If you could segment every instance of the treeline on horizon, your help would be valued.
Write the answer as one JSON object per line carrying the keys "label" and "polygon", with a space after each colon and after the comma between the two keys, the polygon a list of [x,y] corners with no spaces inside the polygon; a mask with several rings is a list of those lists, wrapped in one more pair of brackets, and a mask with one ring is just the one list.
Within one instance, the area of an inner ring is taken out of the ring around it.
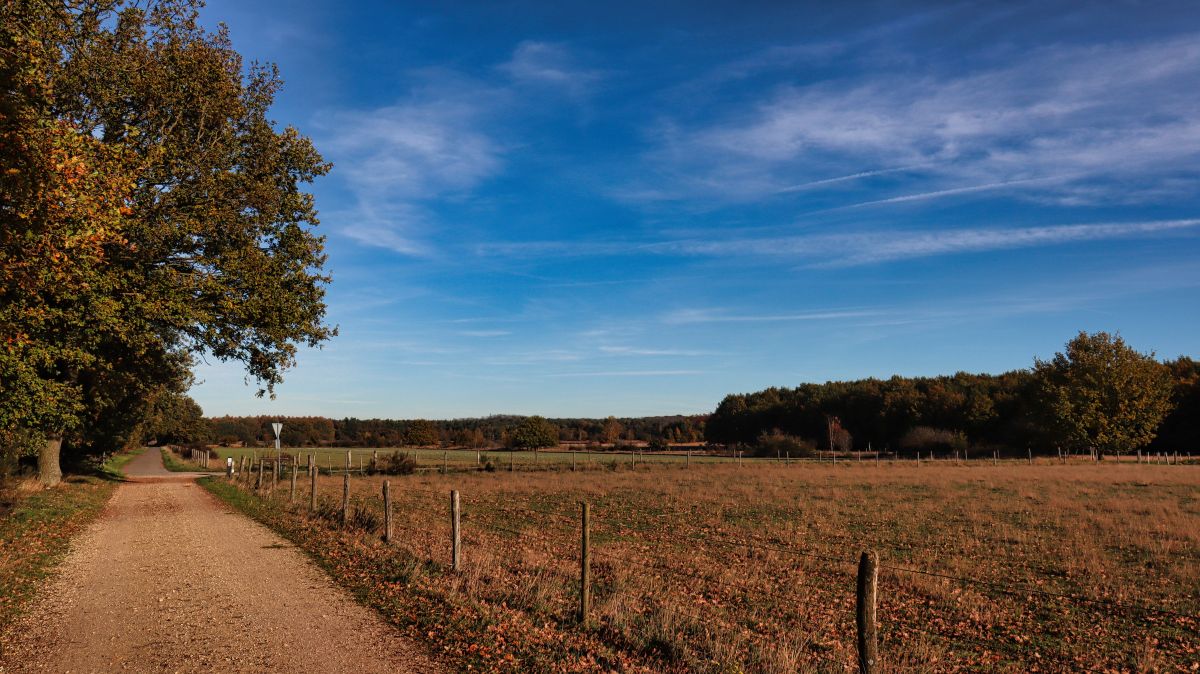
{"label": "treeline on horizon", "polygon": [[[959,372],[950,376],[877,378],[801,385],[794,388],[773,387],[754,393],[727,395],[708,419],[705,436],[708,442],[771,449],[781,446],[802,452],[833,449],[842,451],[871,449],[911,454],[920,451],[950,451],[969,448],[1054,454],[1060,448],[1080,451],[1059,430],[1061,420],[1048,408],[1037,370],[1016,370],[996,375]],[[1172,381],[1171,410],[1158,426],[1147,451],[1190,451],[1200,449],[1200,363],[1186,356],[1162,364]]]}
{"label": "treeline on horizon", "polygon": [[969,450],[1053,454],[1061,449],[1068,452],[1127,453],[1144,448],[1153,452],[1200,451],[1200,362],[1184,356],[1165,363],[1131,349],[1118,335],[1081,333],[1050,361],[1034,360],[1034,367],[992,375],[960,372],[952,375],[811,383],[726,396],[711,415],[595,419],[579,418],[549,419],[510,415],[448,420],[409,420],[263,416],[203,418],[194,402],[162,416],[172,420],[157,437],[159,442],[196,442],[266,446],[273,444],[272,422],[283,421],[282,443],[286,446],[369,447],[430,446],[483,448],[529,446],[516,430],[527,420],[536,420],[546,432],[538,448],[568,441],[608,447],[645,443],[658,450],[673,444],[704,442],[722,448],[733,448],[767,456],[783,455],[802,456],[828,450],[843,452],[874,450],[912,456],[913,452]]}
{"label": "treeline on horizon", "polygon": [[[226,416],[206,419],[201,434],[210,442],[223,445],[269,446],[275,442],[271,422],[282,422],[281,443],[289,447],[368,447],[445,446],[477,448],[510,446],[510,435],[525,417],[516,415],[494,415],[489,417],[446,420],[329,418],[317,416],[296,417],[246,416],[242,417]],[[636,418],[560,418],[547,420],[557,429],[558,441],[614,445],[637,442],[650,442],[660,439],[670,443],[694,443],[704,441],[705,415],[676,415]],[[170,441],[187,440],[183,438],[166,438]]]}

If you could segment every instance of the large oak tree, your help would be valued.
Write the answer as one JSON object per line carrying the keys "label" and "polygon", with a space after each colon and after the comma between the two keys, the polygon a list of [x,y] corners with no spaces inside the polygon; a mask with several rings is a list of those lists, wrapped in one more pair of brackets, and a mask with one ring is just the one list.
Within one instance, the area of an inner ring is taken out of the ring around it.
{"label": "large oak tree", "polygon": [[312,197],[300,187],[329,169],[308,140],[293,128],[277,129],[267,114],[281,82],[274,66],[245,67],[223,28],[213,34],[197,24],[197,0],[165,0],[160,2],[9,0],[0,19],[0,155],[4,159],[0,179],[0,341],[0,427],[37,429],[48,439],[39,458],[40,478],[48,485],[58,481],[62,437],[79,438],[109,411],[144,408],[164,389],[178,388],[194,355],[242,362],[263,393],[271,392],[294,359],[298,344],[317,346],[335,333],[325,324],[323,239],[312,232],[317,220]]}

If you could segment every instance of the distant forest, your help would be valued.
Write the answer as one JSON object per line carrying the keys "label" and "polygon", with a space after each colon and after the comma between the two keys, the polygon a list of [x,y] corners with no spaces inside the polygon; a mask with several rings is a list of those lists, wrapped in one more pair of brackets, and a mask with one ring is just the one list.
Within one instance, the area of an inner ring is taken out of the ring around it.
{"label": "distant forest", "polygon": [[[960,373],[934,377],[900,377],[802,385],[727,396],[710,415],[591,419],[550,419],[560,441],[608,447],[647,443],[660,450],[670,445],[701,443],[770,456],[873,450],[908,455],[921,451],[948,452],[966,450],[1053,454],[1057,451],[1119,453],[1141,448],[1154,452],[1200,452],[1200,363],[1186,356],[1164,363],[1132,350],[1117,336],[1081,334],[1051,361],[1035,361],[1035,367],[996,375]],[[522,416],[505,416],[437,421],[306,417],[280,418],[259,416],[204,419],[188,434],[221,444],[270,445],[274,439],[270,422],[284,421],[282,441],[286,446],[398,446],[507,447]]]}
{"label": "distant forest", "polygon": [[[997,375],[958,373],[952,376],[876,379],[801,385],[794,388],[769,388],[760,392],[726,396],[706,423],[706,438],[709,442],[767,448],[779,445],[781,437],[803,449],[863,450],[869,448],[910,454],[920,450],[991,449],[1055,454],[1057,445],[1079,451],[1057,431],[1061,420],[1047,406],[1037,372],[1029,370],[1018,370]],[[1200,451],[1200,362],[1183,357],[1163,364],[1172,381],[1170,410],[1158,426],[1147,451]]]}
{"label": "distant forest", "polygon": [[[308,417],[221,417],[208,419],[208,434],[212,441],[226,445],[239,443],[249,446],[274,444],[271,422],[282,421],[281,444],[293,447],[316,446],[356,447],[445,446],[484,448],[508,446],[510,434],[525,417],[497,415],[481,418],[442,420],[409,420]],[[639,418],[577,419],[549,419],[558,431],[559,441],[614,445],[661,440],[670,443],[694,443],[704,441],[705,416],[660,416]]]}

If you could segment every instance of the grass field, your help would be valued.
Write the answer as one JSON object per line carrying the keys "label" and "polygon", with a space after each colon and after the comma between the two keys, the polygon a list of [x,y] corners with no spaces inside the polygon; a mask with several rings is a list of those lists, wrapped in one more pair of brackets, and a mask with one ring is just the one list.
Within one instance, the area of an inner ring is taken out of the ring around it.
{"label": "grass field", "polygon": [[[320,518],[306,516],[307,479],[302,479],[296,506],[286,507],[286,487],[265,501],[239,496],[256,515],[293,537],[356,592],[400,624],[414,627],[474,668],[495,671],[670,671],[753,672],[841,671],[854,665],[855,564],[860,551],[875,550],[881,555],[879,618],[885,671],[1189,671],[1200,662],[1200,469],[1192,465],[975,463],[971,465],[853,462],[840,464],[675,466],[655,464],[596,471],[430,473],[393,479],[396,544],[379,544],[381,478],[353,478],[351,528],[337,529],[342,477],[319,477]],[[576,626],[580,501],[592,503],[594,603],[589,626]],[[459,490],[463,506],[463,571],[449,572],[448,490]]]}
{"label": "grass field", "polygon": [[[599,451],[586,452],[582,451],[549,450],[537,452],[527,451],[417,448],[356,448],[324,449],[304,448],[294,449],[284,448],[280,451],[284,456],[297,457],[302,465],[306,465],[311,454],[323,471],[329,468],[340,470],[346,468],[348,452],[352,467],[368,466],[373,456],[385,457],[393,453],[401,452],[412,456],[422,468],[440,469],[444,464],[452,470],[478,469],[488,461],[498,470],[507,470],[511,464],[517,469],[527,469],[539,467],[567,467],[574,461],[579,468],[658,462],[681,464],[727,463],[737,461],[733,457],[704,455],[696,452],[689,458],[685,450],[666,453]],[[275,456],[274,449],[221,447],[214,450],[214,456],[231,457],[237,462],[242,458],[270,458]]]}

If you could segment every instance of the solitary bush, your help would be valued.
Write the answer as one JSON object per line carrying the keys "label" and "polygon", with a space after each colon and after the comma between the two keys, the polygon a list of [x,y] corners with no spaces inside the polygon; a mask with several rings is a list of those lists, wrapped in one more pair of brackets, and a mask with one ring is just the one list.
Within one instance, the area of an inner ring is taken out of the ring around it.
{"label": "solitary bush", "polygon": [[796,436],[784,434],[777,429],[772,432],[762,434],[758,439],[752,452],[753,456],[771,457],[786,455],[793,457],[807,457],[816,455],[815,445],[809,440]]}
{"label": "solitary bush", "polygon": [[406,453],[397,451],[380,458],[375,464],[375,470],[381,474],[396,475],[405,475],[415,473],[417,466],[417,461]]}
{"label": "solitary bush", "polygon": [[941,451],[950,451],[966,449],[968,443],[965,435],[960,432],[925,426],[917,426],[906,433],[901,439],[900,444],[901,448],[908,450]]}

